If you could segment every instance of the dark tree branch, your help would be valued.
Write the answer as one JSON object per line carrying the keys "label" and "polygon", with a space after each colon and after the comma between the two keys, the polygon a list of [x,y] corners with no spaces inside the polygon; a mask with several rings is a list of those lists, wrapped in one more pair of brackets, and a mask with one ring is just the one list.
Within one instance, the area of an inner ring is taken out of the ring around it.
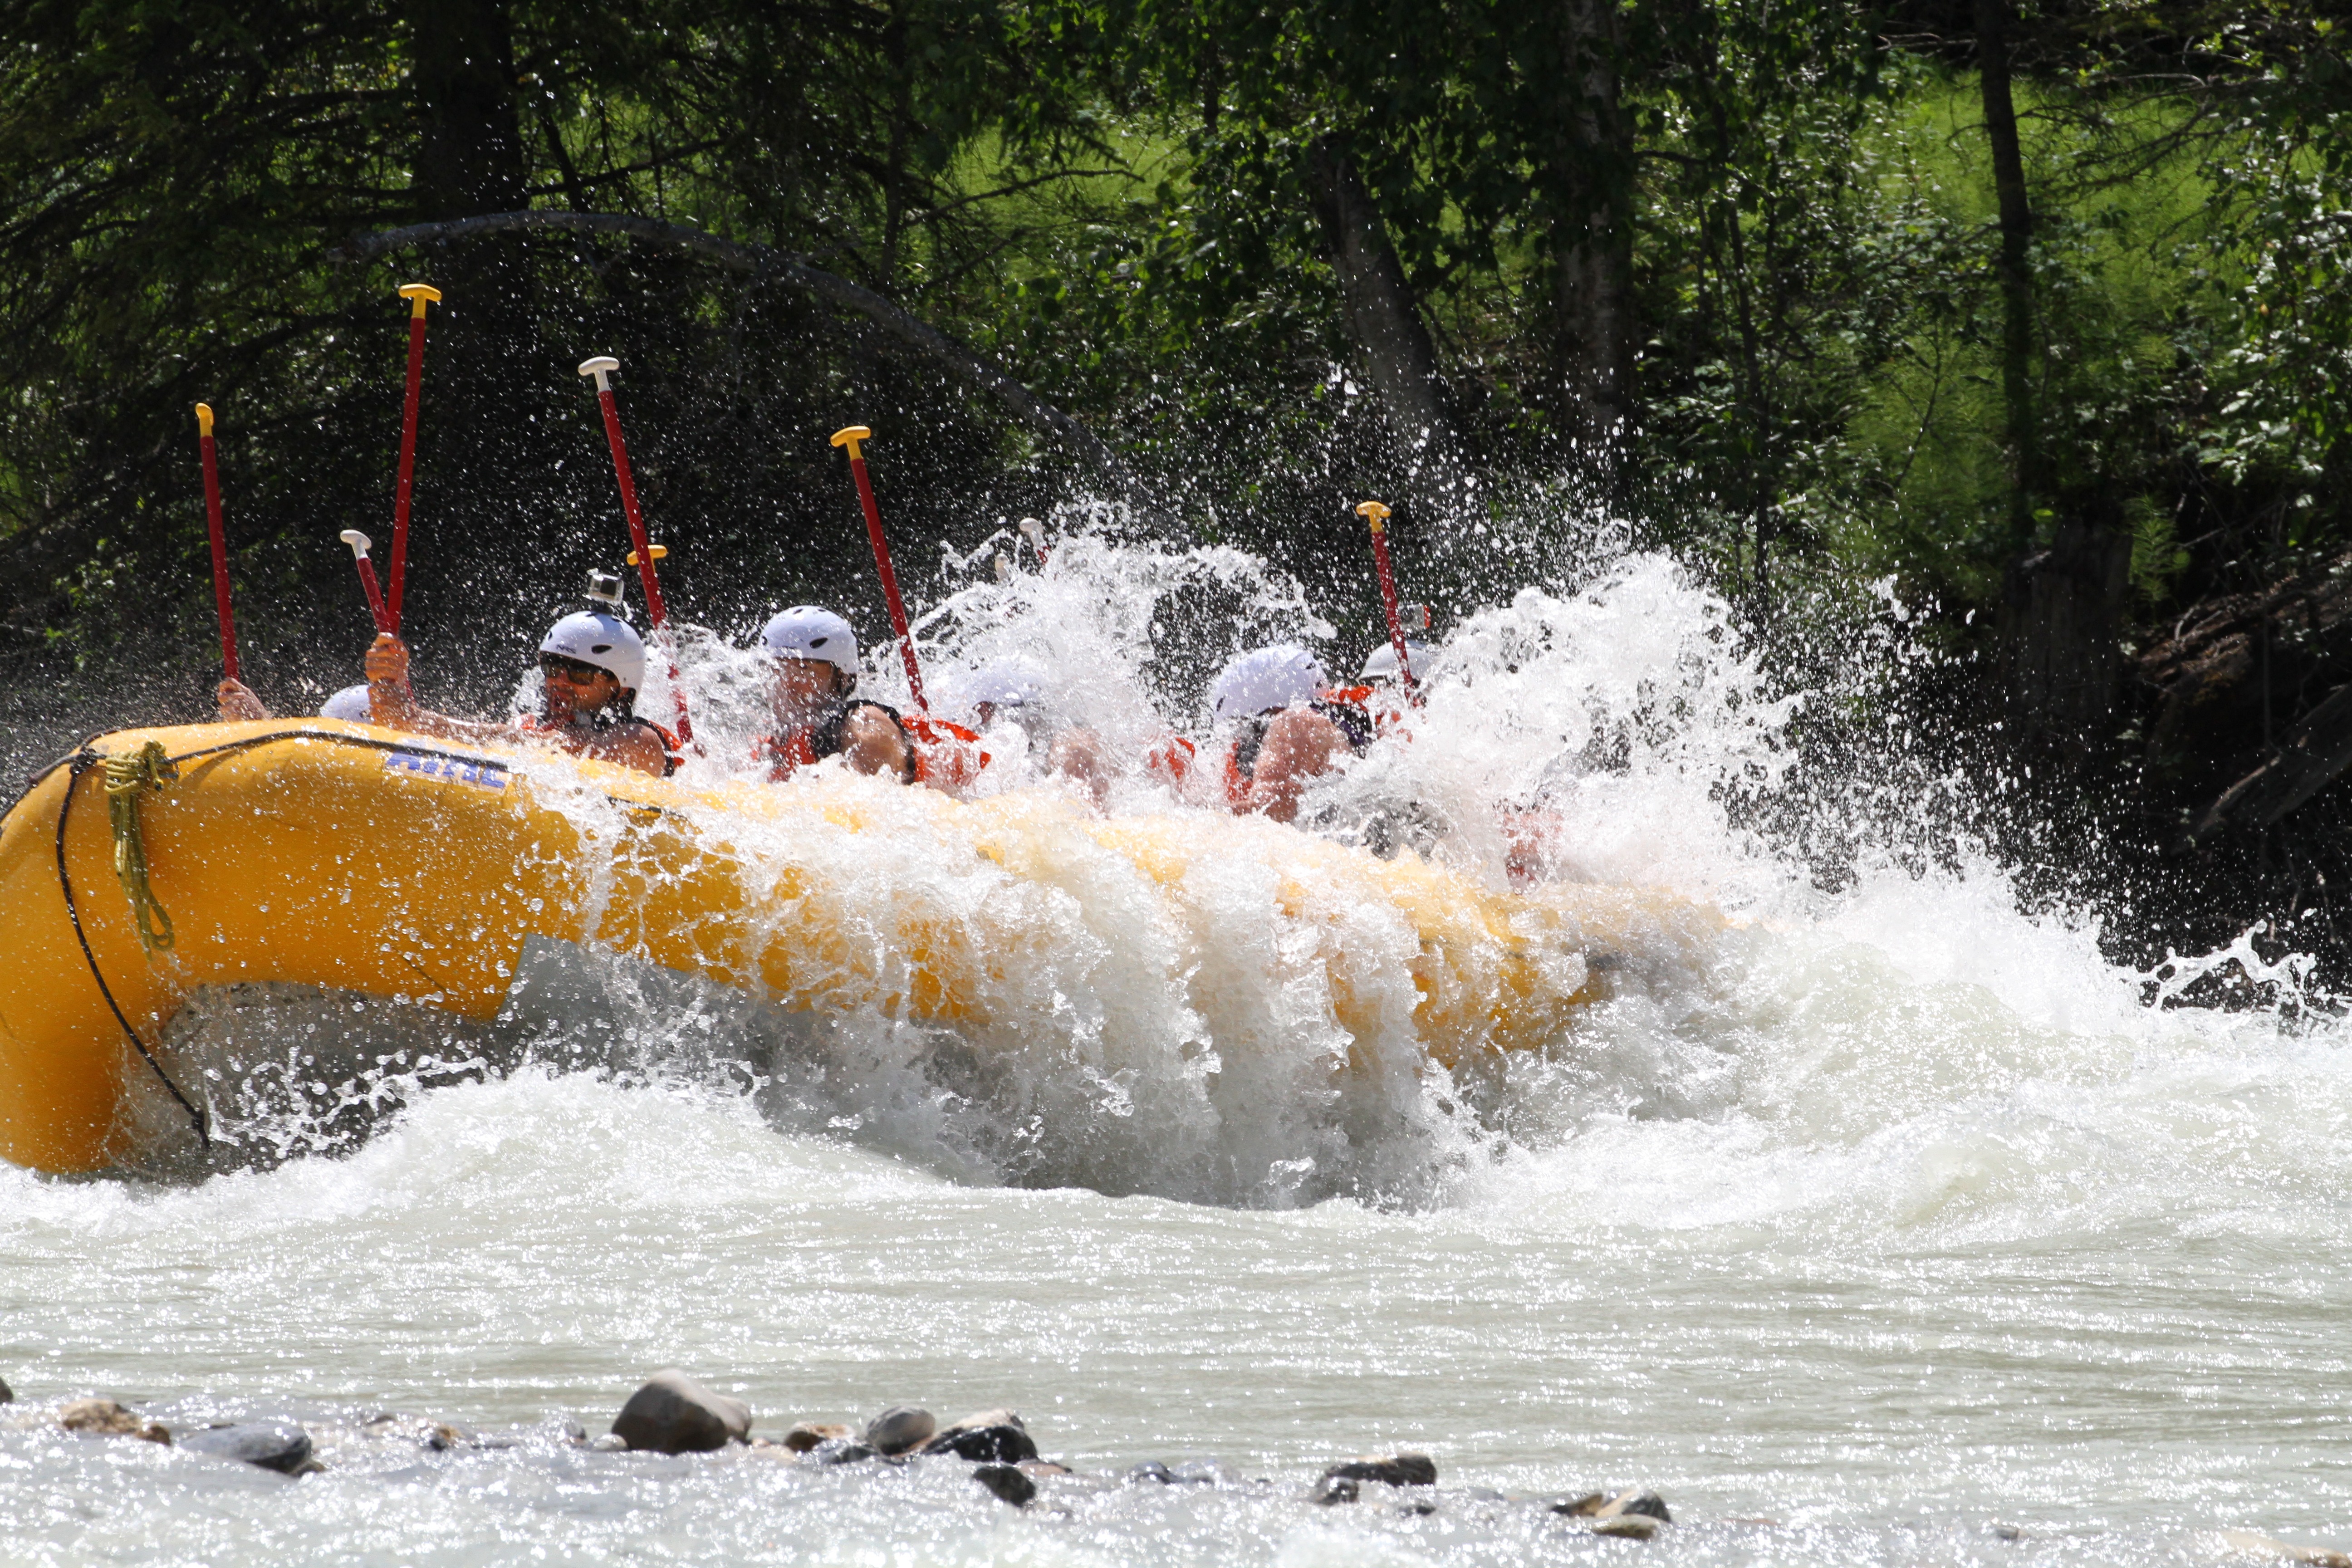
{"label": "dark tree branch", "polygon": [[2352,765],[2352,685],[2337,689],[2303,720],[2275,756],[2236,783],[2209,807],[2193,828],[2195,837],[2207,837],[2233,816],[2257,826],[2269,826],[2306,802]]}
{"label": "dark tree branch", "polygon": [[730,271],[761,279],[774,277],[838,307],[860,313],[976,388],[993,395],[1027,423],[1086,459],[1140,509],[1144,496],[1115,452],[1074,418],[1045,401],[993,363],[870,289],[809,263],[805,258],[642,216],[534,209],[416,225],[353,237],[330,251],[338,259],[359,262],[424,245],[516,231],[547,229],[621,237],[691,250]]}

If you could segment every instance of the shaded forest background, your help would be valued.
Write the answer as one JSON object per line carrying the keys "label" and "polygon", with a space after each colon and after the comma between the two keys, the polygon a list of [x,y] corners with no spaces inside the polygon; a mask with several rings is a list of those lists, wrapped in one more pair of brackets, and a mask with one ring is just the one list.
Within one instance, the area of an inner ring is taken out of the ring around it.
{"label": "shaded forest background", "polygon": [[[620,553],[617,506],[580,358],[614,353],[641,486],[684,614],[735,633],[778,602],[831,598],[883,625],[831,430],[862,421],[920,594],[925,551],[1079,495],[1133,504],[1139,526],[1246,546],[1303,579],[1329,619],[1370,637],[1375,601],[1353,500],[1394,500],[1408,594],[1458,610],[1562,567],[1569,513],[1630,519],[1633,541],[1670,548],[1738,605],[1745,631],[1799,682],[1843,604],[1890,594],[1933,651],[1905,716],[1915,743],[2015,803],[2007,841],[2042,893],[2104,880],[2121,911],[2110,940],[2136,955],[2225,942],[2262,920],[2264,943],[2343,955],[2340,895],[2352,887],[2352,91],[2341,4],[1828,0],[622,0],[594,7],[478,0],[6,0],[0,59],[0,703],[19,739],[125,698],[195,715],[215,671],[191,404],[215,405],[249,675],[288,707],[345,679],[368,633],[336,531],[388,531],[404,338],[399,281],[442,287],[431,331],[409,618],[427,664],[487,702],[585,567]],[[1885,715],[1826,714],[1810,743],[1851,747]]]}

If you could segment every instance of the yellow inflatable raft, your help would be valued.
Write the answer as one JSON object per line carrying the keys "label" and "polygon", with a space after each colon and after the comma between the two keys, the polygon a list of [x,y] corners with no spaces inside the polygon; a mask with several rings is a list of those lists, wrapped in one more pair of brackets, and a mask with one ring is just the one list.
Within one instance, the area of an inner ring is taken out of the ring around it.
{"label": "yellow inflatable raft", "polygon": [[[1080,919],[1152,920],[1151,899],[1181,900],[1205,868],[1253,867],[1294,939],[1275,962],[1313,965],[1333,1024],[1357,1040],[1403,1005],[1426,1057],[1448,1067],[1470,1053],[1551,1043],[1596,991],[1585,952],[1680,944],[1721,922],[1686,903],[1587,889],[1517,899],[1408,857],[1390,863],[1265,822],[1182,816],[1104,820],[1051,795],[1010,794],[970,804],[853,777],[698,789],[545,755],[440,743],[357,725],[308,720],[120,731],[99,738],[37,779],[0,825],[0,1157],[51,1173],[103,1169],[140,1152],[128,1097],[167,1092],[185,1121],[204,1126],[205,1092],[168,1045],[167,1026],[194,991],[265,981],[364,993],[481,1019],[499,1011],[532,936],[601,948],[725,984],[789,1009],[866,1008],[985,1035],[1020,977],[1023,900],[1058,900]],[[957,874],[910,890],[862,874],[883,852]]]}

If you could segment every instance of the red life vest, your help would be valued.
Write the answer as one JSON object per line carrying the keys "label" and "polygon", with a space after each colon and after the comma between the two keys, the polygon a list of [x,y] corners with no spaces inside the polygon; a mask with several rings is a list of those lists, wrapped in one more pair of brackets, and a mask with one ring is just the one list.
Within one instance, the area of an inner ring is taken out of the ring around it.
{"label": "red life vest", "polygon": [[933,716],[901,716],[900,721],[911,739],[916,759],[918,782],[956,795],[971,786],[992,758],[981,746],[979,734],[966,727]]}
{"label": "red life vest", "polygon": [[768,783],[782,784],[802,767],[812,766],[818,761],[811,746],[809,726],[795,727],[784,736],[764,735],[753,746],[753,762],[768,765]]}
{"label": "red life vest", "polygon": [[[968,787],[991,759],[973,731],[950,721],[923,716],[894,715],[908,738],[915,763],[915,781],[952,792]],[[769,783],[782,783],[799,770],[821,760],[814,750],[813,738],[816,726],[802,726],[782,736],[766,735],[754,744],[753,761],[767,764]]]}
{"label": "red life vest", "polygon": [[1146,752],[1145,763],[1148,772],[1161,778],[1172,787],[1181,788],[1188,778],[1197,754],[1193,742],[1181,736],[1168,734]]}

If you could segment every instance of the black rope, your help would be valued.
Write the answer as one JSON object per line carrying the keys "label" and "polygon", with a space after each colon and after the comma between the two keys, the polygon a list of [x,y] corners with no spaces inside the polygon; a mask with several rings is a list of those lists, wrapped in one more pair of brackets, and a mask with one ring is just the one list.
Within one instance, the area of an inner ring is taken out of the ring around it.
{"label": "black rope", "polygon": [[183,1092],[131,1025],[109,987],[84,931],[68,868],[67,832],[72,805],[80,777],[105,759],[94,752],[86,751],[70,758],[70,773],[58,816],[56,838],[56,857],[59,881],[68,916],[95,983],[126,1036],[164,1087],[190,1115],[204,1150],[210,1150],[208,1117]]}
{"label": "black rope", "polygon": [[[82,749],[45,769],[31,781],[33,788],[61,766],[69,767],[70,775],[59,814],[56,839],[56,855],[59,881],[71,923],[93,979],[127,1037],[175,1100],[189,1113],[204,1149],[210,1149],[208,1116],[184,1093],[130,1022],[109,987],[84,930],[67,865],[66,837],[75,790],[84,773],[106,759],[85,744]],[[173,765],[290,739],[308,739],[388,752],[396,752],[491,766],[511,773],[511,767],[488,758],[404,741],[385,740],[373,736],[298,728],[242,738],[170,757]],[[609,802],[634,811],[651,811],[667,817],[677,815],[669,808],[607,795]]]}

